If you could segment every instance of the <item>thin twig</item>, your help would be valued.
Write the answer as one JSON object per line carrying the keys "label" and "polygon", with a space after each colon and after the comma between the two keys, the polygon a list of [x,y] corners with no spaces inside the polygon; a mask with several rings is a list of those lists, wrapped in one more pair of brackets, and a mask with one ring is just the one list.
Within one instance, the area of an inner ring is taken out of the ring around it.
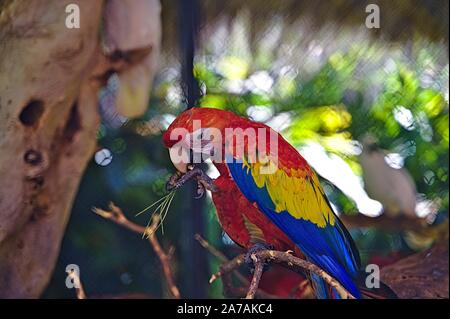
{"label": "thin twig", "polygon": [[155,214],[153,217],[151,226],[148,230],[148,238],[152,245],[155,252],[158,256],[162,265],[164,274],[166,278],[169,290],[175,299],[180,299],[180,293],[177,287],[173,278],[172,271],[170,265],[170,259],[168,255],[164,252],[155,234],[159,223],[159,215]]}
{"label": "thin twig", "polygon": [[146,227],[136,224],[128,220],[123,213],[121,209],[112,202],[109,202],[109,211],[94,207],[92,210],[94,213],[104,218],[112,221],[119,225],[124,227],[136,233],[141,234],[146,234]]}
{"label": "thin twig", "polygon": [[[221,252],[207,242],[201,235],[197,234],[195,234],[195,238],[200,244],[203,247],[207,250],[213,255],[218,258],[221,263],[225,263],[229,262],[229,259]],[[244,276],[236,269],[233,272],[239,281],[243,284],[247,286],[249,285],[249,283],[248,279]]]}
{"label": "thin twig", "polygon": [[73,281],[77,299],[87,299],[87,295],[86,294],[78,272],[74,271],[73,271],[68,274],[68,275]]}
{"label": "thin twig", "polygon": [[254,272],[253,276],[248,292],[246,296],[246,299],[254,299],[257,290],[263,273],[264,266],[265,260],[260,259],[255,255],[257,254],[252,254],[251,257],[253,261],[254,267]]}
{"label": "thin twig", "polygon": [[219,259],[219,261],[223,262],[227,262],[228,260],[228,258],[220,251],[211,245],[199,234],[195,234],[194,237],[200,244],[203,247],[207,250],[213,255]]}
{"label": "thin twig", "polygon": [[156,230],[160,221],[160,218],[158,214],[153,215],[151,224],[146,230],[146,227],[133,223],[127,219],[120,208],[111,202],[109,205],[110,211],[106,211],[99,208],[93,208],[93,212],[122,226],[136,233],[143,235],[147,235],[150,243],[153,249],[157,255],[161,263],[169,291],[175,299],[180,299],[180,293],[175,283],[172,270],[170,266],[170,256],[164,252],[156,236]]}

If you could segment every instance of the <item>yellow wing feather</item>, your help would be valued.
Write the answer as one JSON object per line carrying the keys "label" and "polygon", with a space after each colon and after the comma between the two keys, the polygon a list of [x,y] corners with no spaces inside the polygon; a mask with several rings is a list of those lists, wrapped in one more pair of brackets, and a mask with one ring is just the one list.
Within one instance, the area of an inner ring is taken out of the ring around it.
{"label": "yellow wing feather", "polygon": [[257,162],[251,163],[243,163],[251,173],[257,187],[261,188],[265,187],[274,204],[276,212],[286,211],[295,218],[308,220],[320,227],[324,227],[328,224],[334,225],[335,217],[325,198],[324,193],[316,174],[312,171],[307,174],[301,170],[291,171],[289,176],[284,169],[279,168],[272,174],[261,174],[260,168],[261,164]]}

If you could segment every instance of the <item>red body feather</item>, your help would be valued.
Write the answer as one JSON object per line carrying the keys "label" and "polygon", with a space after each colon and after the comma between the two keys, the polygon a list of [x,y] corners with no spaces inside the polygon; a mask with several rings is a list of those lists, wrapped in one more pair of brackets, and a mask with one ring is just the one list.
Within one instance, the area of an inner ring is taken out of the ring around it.
{"label": "red body feather", "polygon": [[213,201],[216,208],[219,221],[223,229],[231,239],[239,245],[247,249],[253,245],[248,225],[250,223],[257,227],[263,233],[265,242],[273,247],[277,250],[283,251],[292,250],[296,255],[301,256],[300,252],[296,245],[276,226],[251,203],[249,202],[239,190],[229,174],[228,170],[224,164],[215,164],[221,175],[214,181],[217,191],[212,194]]}

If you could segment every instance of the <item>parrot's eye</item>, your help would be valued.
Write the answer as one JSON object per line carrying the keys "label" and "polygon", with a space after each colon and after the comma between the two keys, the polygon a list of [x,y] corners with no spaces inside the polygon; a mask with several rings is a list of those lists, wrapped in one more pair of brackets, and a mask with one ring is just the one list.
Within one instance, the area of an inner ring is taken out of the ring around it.
{"label": "parrot's eye", "polygon": [[200,128],[195,130],[191,133],[185,138],[190,144],[191,153],[190,162],[196,164],[203,162],[209,157],[210,157],[214,154],[213,145],[213,137],[211,134],[211,130],[207,128]]}

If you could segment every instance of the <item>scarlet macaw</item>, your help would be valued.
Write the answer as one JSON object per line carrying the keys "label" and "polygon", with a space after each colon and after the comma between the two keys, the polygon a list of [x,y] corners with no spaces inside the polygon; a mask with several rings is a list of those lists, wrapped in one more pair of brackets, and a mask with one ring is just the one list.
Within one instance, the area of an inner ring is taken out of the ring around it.
{"label": "scarlet macaw", "polygon": [[[361,294],[356,284],[357,275],[360,267],[359,253],[349,233],[334,212],[315,173],[298,151],[281,136],[267,126],[236,115],[231,112],[208,108],[194,108],[186,111],[178,116],[163,135],[163,142],[170,152],[172,160],[179,171],[186,172],[189,160],[173,160],[178,155],[190,159],[194,153],[198,152],[212,156],[213,163],[222,175],[213,182],[217,189],[212,195],[220,222],[225,231],[235,242],[244,247],[249,248],[255,243],[263,242],[281,250],[291,250],[298,254],[302,253],[307,259],[320,267],[336,279],[356,298],[360,298]],[[317,298],[338,298],[336,291],[330,287],[317,275],[311,273],[311,279]],[[264,131],[264,135],[258,134],[256,140],[244,136],[249,128],[259,133]],[[268,141],[275,133],[277,149]],[[201,140],[201,147],[195,146],[195,139]],[[263,138],[266,143],[265,150],[260,149]],[[213,128],[221,134],[220,138],[212,133]],[[267,165],[272,172],[267,173],[262,170]],[[213,152],[222,149],[219,158]],[[226,134],[227,130],[235,130],[233,134]]]}

